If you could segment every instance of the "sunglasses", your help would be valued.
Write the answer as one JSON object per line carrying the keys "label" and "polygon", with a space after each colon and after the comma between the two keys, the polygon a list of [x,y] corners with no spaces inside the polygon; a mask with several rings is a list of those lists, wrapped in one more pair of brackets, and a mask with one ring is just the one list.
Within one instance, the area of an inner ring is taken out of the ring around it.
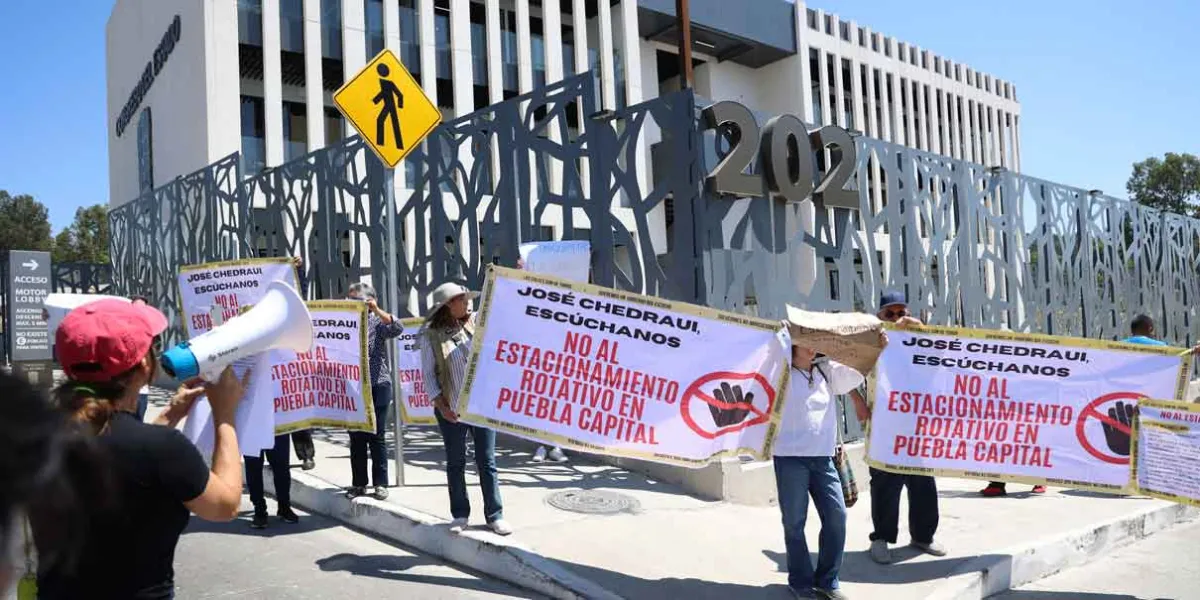
{"label": "sunglasses", "polygon": [[888,309],[882,312],[884,320],[898,320],[909,315],[908,309]]}

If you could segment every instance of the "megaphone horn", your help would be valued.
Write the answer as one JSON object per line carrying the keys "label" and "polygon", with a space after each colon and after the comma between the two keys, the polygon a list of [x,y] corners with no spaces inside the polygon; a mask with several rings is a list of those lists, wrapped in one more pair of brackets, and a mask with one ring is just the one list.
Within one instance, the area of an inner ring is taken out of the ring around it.
{"label": "megaphone horn", "polygon": [[187,380],[199,376],[213,383],[226,366],[243,358],[278,349],[306,352],[312,348],[313,332],[311,316],[303,300],[293,288],[285,283],[276,281],[270,283],[262,299],[248,311],[201,335],[180,344],[164,353],[161,359],[161,365],[167,374],[179,380]]}

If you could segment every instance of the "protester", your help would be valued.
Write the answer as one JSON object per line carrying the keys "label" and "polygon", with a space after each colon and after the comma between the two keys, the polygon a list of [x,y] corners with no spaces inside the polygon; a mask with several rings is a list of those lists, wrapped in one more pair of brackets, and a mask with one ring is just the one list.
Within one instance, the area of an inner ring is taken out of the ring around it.
{"label": "protester", "polygon": [[460,423],[453,407],[457,404],[464,381],[467,363],[476,326],[475,314],[470,310],[470,300],[478,295],[455,283],[444,283],[433,292],[432,308],[426,319],[421,357],[424,381],[436,409],[435,413],[443,438],[447,462],[446,467],[452,518],[451,529],[457,532],[467,528],[470,510],[465,478],[467,436],[473,439],[475,460],[480,479],[480,485],[484,500],[485,518],[490,529],[500,535],[510,535],[513,528],[504,520],[495,459],[495,432],[486,428]]}
{"label": "protester", "polygon": [[[853,391],[863,380],[863,376],[853,369],[832,361],[818,361],[813,349],[792,346],[792,378],[779,432],[774,447],[774,466],[788,561],[789,587],[798,598],[811,592],[822,598],[841,599],[846,597],[838,588],[846,534],[846,509],[842,486],[834,460],[838,435],[837,405],[835,397]],[[821,522],[817,563],[815,572],[804,532],[810,494]]]}
{"label": "protester", "polygon": [[387,364],[387,342],[399,336],[404,330],[399,320],[378,306],[376,292],[370,284],[356,283],[349,286],[348,299],[366,302],[368,310],[367,324],[369,372],[374,410],[376,431],[372,433],[362,432],[350,432],[350,443],[352,484],[348,491],[350,497],[365,495],[367,483],[367,456],[369,448],[371,464],[371,476],[374,486],[374,497],[380,500],[388,498],[387,449],[385,435],[388,411],[392,401],[393,390],[390,371]]}
{"label": "protester", "polygon": [[[549,447],[539,444],[531,460],[536,463],[544,462],[548,458],[553,462],[563,463],[568,461],[568,458],[563,450],[557,446]],[[517,265],[517,269],[525,269],[525,263],[523,259],[518,258]]]}
{"label": "protester", "polygon": [[[939,520],[938,498],[935,479],[930,476],[900,474],[869,468],[872,518],[874,530],[870,535],[870,557],[879,564],[890,564],[894,560],[888,544],[896,544],[898,535],[900,492],[907,486],[908,491],[909,525],[912,546],[932,556],[945,556],[946,549],[934,540]],[[878,318],[901,327],[920,327],[923,323],[910,315],[904,295],[897,291],[885,291],[881,296]],[[869,406],[861,392],[856,390],[851,393],[858,417],[865,422],[870,416]]]}
{"label": "protester", "polygon": [[[307,431],[290,434],[275,435],[272,447],[244,457],[246,487],[254,510],[250,525],[254,529],[265,529],[269,523],[263,475],[264,457],[271,468],[277,507],[276,516],[286,524],[295,524],[299,522],[299,517],[291,507],[290,497],[291,477],[290,470],[291,438],[300,433],[301,445],[306,438],[311,448],[311,434]],[[300,257],[293,257],[292,262],[298,272],[301,297],[305,297],[307,292],[306,280],[299,275],[303,262]],[[297,452],[305,462],[304,468],[309,469],[315,450],[311,455],[298,447]]]}
{"label": "protester", "polygon": [[[237,515],[242,485],[234,416],[245,387],[227,368],[217,383],[200,388],[182,386],[153,425],[135,419],[138,389],[155,378],[159,337],[168,325],[162,313],[147,305],[117,300],[100,300],[72,310],[56,332],[56,354],[68,380],[55,390],[55,402],[70,424],[69,430],[93,438],[105,460],[102,467],[80,473],[80,479],[111,479],[113,495],[64,497],[48,489],[30,509],[39,560],[38,597],[44,600],[91,598],[167,599],[174,597],[173,564],[175,547],[191,513],[211,521],[230,521]],[[214,448],[211,472],[196,448],[175,427],[201,394],[208,395],[214,419]],[[73,501],[89,512],[66,516],[75,522],[63,522],[64,512],[53,505]],[[64,534],[77,541],[79,552],[55,553]]]}
{"label": "protester", "polygon": [[1128,343],[1156,346],[1167,346],[1168,344],[1156,338],[1155,323],[1153,319],[1149,316],[1144,314],[1139,314],[1132,321],[1130,327],[1131,336],[1124,339],[1121,341]]}

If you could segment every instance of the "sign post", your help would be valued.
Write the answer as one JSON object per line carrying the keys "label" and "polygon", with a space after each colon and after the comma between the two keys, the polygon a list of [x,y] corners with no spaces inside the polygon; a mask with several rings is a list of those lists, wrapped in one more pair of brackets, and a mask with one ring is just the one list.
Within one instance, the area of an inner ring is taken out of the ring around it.
{"label": "sign post", "polygon": [[43,315],[45,300],[52,291],[51,272],[51,258],[49,252],[13,250],[9,252],[9,294],[7,308],[7,327],[5,333],[8,339],[13,373],[38,388],[47,390],[52,386],[53,370],[53,351],[47,323]]}
{"label": "sign post", "polygon": [[[420,144],[441,121],[441,112],[429,99],[420,86],[391,50],[384,49],[333,95],[334,103],[372,149],[384,165],[383,190],[384,217],[387,229],[388,283],[382,291],[387,310],[395,311],[399,303],[396,236],[395,168],[413,148]],[[396,484],[404,485],[403,462],[403,433],[399,406],[395,409],[394,432],[396,443]],[[389,344],[389,367],[393,382],[397,382],[394,344]]]}

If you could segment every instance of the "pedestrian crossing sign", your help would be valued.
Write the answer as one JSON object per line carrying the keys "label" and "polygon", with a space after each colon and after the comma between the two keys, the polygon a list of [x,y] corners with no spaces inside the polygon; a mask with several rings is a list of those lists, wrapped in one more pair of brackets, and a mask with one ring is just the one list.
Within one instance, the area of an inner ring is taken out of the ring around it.
{"label": "pedestrian crossing sign", "polygon": [[441,113],[392,51],[384,49],[333,95],[334,103],[386,166],[393,168],[441,122]]}

